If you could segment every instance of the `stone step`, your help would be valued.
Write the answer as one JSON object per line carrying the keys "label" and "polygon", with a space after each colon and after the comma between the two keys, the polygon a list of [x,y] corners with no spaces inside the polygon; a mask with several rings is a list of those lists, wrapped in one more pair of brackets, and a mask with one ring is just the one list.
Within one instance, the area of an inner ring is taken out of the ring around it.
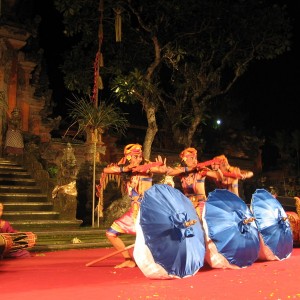
{"label": "stone step", "polygon": [[19,172],[14,171],[4,170],[0,170],[0,177],[3,178],[9,179],[12,178],[29,178],[31,177],[30,173],[29,173],[26,171],[17,171]]}
{"label": "stone step", "polygon": [[74,239],[78,239],[82,242],[89,243],[98,243],[106,240],[105,230],[101,229],[96,230],[58,230],[60,231],[55,230],[51,230],[46,232],[38,231],[34,232],[37,237],[37,245],[60,244],[68,244],[75,243]]}
{"label": "stone step", "polygon": [[14,228],[19,231],[31,231],[29,232],[42,231],[63,230],[63,229],[68,230],[77,230],[83,221],[79,220],[40,220],[36,219],[38,220],[14,220],[10,221],[10,223],[13,227]]}
{"label": "stone step", "polygon": [[42,244],[38,244],[32,248],[28,249],[31,252],[42,252],[57,251],[62,250],[81,249],[85,249],[100,248],[109,247],[112,245],[105,241],[100,241],[102,242],[94,242],[76,243],[72,243],[70,242],[66,243],[50,244],[52,243]]}
{"label": "stone step", "polygon": [[3,165],[19,165],[17,163],[7,159],[0,157],[0,164]]}
{"label": "stone step", "polygon": [[0,185],[0,193],[41,193],[41,191],[40,187],[36,186],[21,185],[15,186],[17,185]]}
{"label": "stone step", "polygon": [[17,171],[24,172],[25,170],[22,166],[15,164],[3,164],[1,161],[0,163],[0,173],[2,172],[6,172],[8,170],[9,172],[13,171],[14,172],[19,172]]}
{"label": "stone step", "polygon": [[36,193],[0,193],[0,201],[5,202],[31,202],[33,201],[46,202],[48,201],[48,197],[46,194]]}
{"label": "stone step", "polygon": [[12,211],[29,211],[27,210],[36,211],[48,211],[53,209],[53,205],[52,202],[6,202],[5,205],[5,213]]}
{"label": "stone step", "polygon": [[9,221],[13,228],[19,231],[27,231],[31,232],[38,231],[50,231],[55,230],[59,231],[65,229],[66,231],[78,229],[83,221],[69,218],[63,219],[60,211],[55,211],[53,201],[47,197],[49,197],[37,184],[36,180],[22,166],[4,159],[0,159],[0,202],[3,202],[5,207],[3,215],[3,219]]}
{"label": "stone step", "polygon": [[1,177],[1,174],[0,176],[0,185],[27,185],[31,186],[36,185],[36,181],[32,178],[13,178]]}
{"label": "stone step", "polygon": [[10,222],[18,220],[36,220],[34,221],[41,220],[58,220],[60,215],[59,212],[51,211],[15,211],[13,212],[5,211],[2,218]]}
{"label": "stone step", "polygon": [[[44,231],[38,231],[34,232],[37,237],[36,245],[32,248],[28,250],[32,252],[62,250],[73,249],[96,248],[109,247],[113,247],[107,239],[105,233],[106,229],[94,228],[87,229],[81,228],[77,230],[62,230],[58,231],[54,230]],[[133,244],[135,241],[135,236],[131,235],[123,234],[122,239],[126,246]]]}

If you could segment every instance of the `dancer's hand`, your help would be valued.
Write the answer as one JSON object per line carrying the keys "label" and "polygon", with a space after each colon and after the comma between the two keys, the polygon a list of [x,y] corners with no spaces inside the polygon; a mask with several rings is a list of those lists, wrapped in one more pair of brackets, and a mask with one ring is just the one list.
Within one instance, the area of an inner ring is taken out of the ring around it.
{"label": "dancer's hand", "polygon": [[156,162],[159,162],[163,164],[161,165],[166,165],[166,158],[163,159],[159,154],[155,159]]}

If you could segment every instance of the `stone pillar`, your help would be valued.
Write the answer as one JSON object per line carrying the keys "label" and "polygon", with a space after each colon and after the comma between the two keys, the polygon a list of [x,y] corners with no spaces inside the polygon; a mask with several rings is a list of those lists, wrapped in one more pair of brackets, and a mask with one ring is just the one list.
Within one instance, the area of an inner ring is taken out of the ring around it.
{"label": "stone pillar", "polygon": [[[30,118],[30,114],[34,115],[30,108],[32,100],[31,101],[33,92],[30,85],[30,81],[32,77],[32,73],[35,67],[36,67],[36,63],[28,61],[26,61],[23,54],[19,54],[19,80],[18,99],[19,103],[20,101],[20,106],[22,110],[23,122],[22,126],[24,131],[39,135],[40,120],[35,119],[31,121]],[[34,129],[32,132],[30,127],[30,123],[34,123]],[[39,115],[37,119],[40,119]]]}
{"label": "stone pillar", "polygon": [[86,140],[87,148],[87,155],[86,160],[91,161],[93,161],[94,155],[95,152],[95,160],[97,163],[101,161],[100,160],[101,154],[105,156],[106,148],[102,140],[102,137],[103,131],[100,127],[99,129],[93,130],[91,129],[86,131],[87,135],[87,142]]}
{"label": "stone pillar", "polygon": [[29,36],[28,34],[24,34],[23,36],[22,34],[22,39],[19,39],[16,35],[16,38],[8,38],[7,41],[12,49],[7,49],[7,51],[11,51],[13,53],[11,61],[11,64],[10,77],[8,81],[8,113],[10,114],[16,106],[17,108],[18,106],[17,99],[18,77],[18,50],[25,46],[26,42],[26,40]]}
{"label": "stone pillar", "polygon": [[4,82],[4,68],[2,67],[0,67],[0,156],[2,155],[3,147],[4,149],[3,143],[4,131],[6,127],[5,124],[6,119],[7,103],[5,87]]}
{"label": "stone pillar", "polygon": [[22,127],[23,131],[27,132],[29,129],[28,118],[29,120],[29,110],[30,110],[28,102],[22,102],[21,109],[23,118],[22,121]]}
{"label": "stone pillar", "polygon": [[11,66],[9,83],[8,88],[8,114],[10,115],[14,108],[17,107],[17,97],[16,99],[17,93],[17,59],[15,55],[13,58],[13,60]]}

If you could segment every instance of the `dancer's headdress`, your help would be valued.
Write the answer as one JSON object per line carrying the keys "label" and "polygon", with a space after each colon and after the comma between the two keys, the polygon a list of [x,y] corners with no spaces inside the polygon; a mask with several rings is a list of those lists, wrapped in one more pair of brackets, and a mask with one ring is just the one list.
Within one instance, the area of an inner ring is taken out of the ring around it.
{"label": "dancer's headdress", "polygon": [[186,161],[187,157],[197,157],[197,150],[194,148],[187,148],[181,152],[180,155],[179,155],[182,160],[182,161]]}
{"label": "dancer's headdress", "polygon": [[118,164],[125,164],[126,160],[130,161],[133,154],[134,155],[141,155],[142,153],[142,145],[138,144],[128,144],[124,149],[124,157],[120,160]]}
{"label": "dancer's headdress", "polygon": [[219,162],[219,164],[225,167],[230,167],[228,160],[225,155],[220,155],[213,158],[215,159],[215,160]]}

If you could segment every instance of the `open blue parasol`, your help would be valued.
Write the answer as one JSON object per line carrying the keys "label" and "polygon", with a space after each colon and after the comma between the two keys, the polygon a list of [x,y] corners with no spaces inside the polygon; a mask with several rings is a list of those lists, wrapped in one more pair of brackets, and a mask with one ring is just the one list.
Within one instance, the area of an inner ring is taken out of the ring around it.
{"label": "open blue parasol", "polygon": [[259,251],[259,234],[252,214],[243,200],[236,195],[224,189],[217,189],[210,193],[204,207],[203,216],[203,225],[206,235],[207,254],[206,257],[207,262],[213,267],[220,268],[240,268],[249,266],[257,260]]}
{"label": "open blue parasol", "polygon": [[190,200],[178,190],[166,184],[155,184],[145,192],[140,208],[136,224],[136,241],[133,255],[137,264],[146,277],[163,279],[176,278],[182,278],[194,275],[203,265],[205,252],[204,233],[196,212]]}
{"label": "open blue parasol", "polygon": [[251,209],[254,215],[257,226],[260,234],[261,242],[261,250],[259,254],[259,259],[270,260],[281,260],[289,257],[293,248],[293,236],[291,227],[287,215],[279,201],[267,191],[263,189],[257,189],[252,196],[251,203]]}

